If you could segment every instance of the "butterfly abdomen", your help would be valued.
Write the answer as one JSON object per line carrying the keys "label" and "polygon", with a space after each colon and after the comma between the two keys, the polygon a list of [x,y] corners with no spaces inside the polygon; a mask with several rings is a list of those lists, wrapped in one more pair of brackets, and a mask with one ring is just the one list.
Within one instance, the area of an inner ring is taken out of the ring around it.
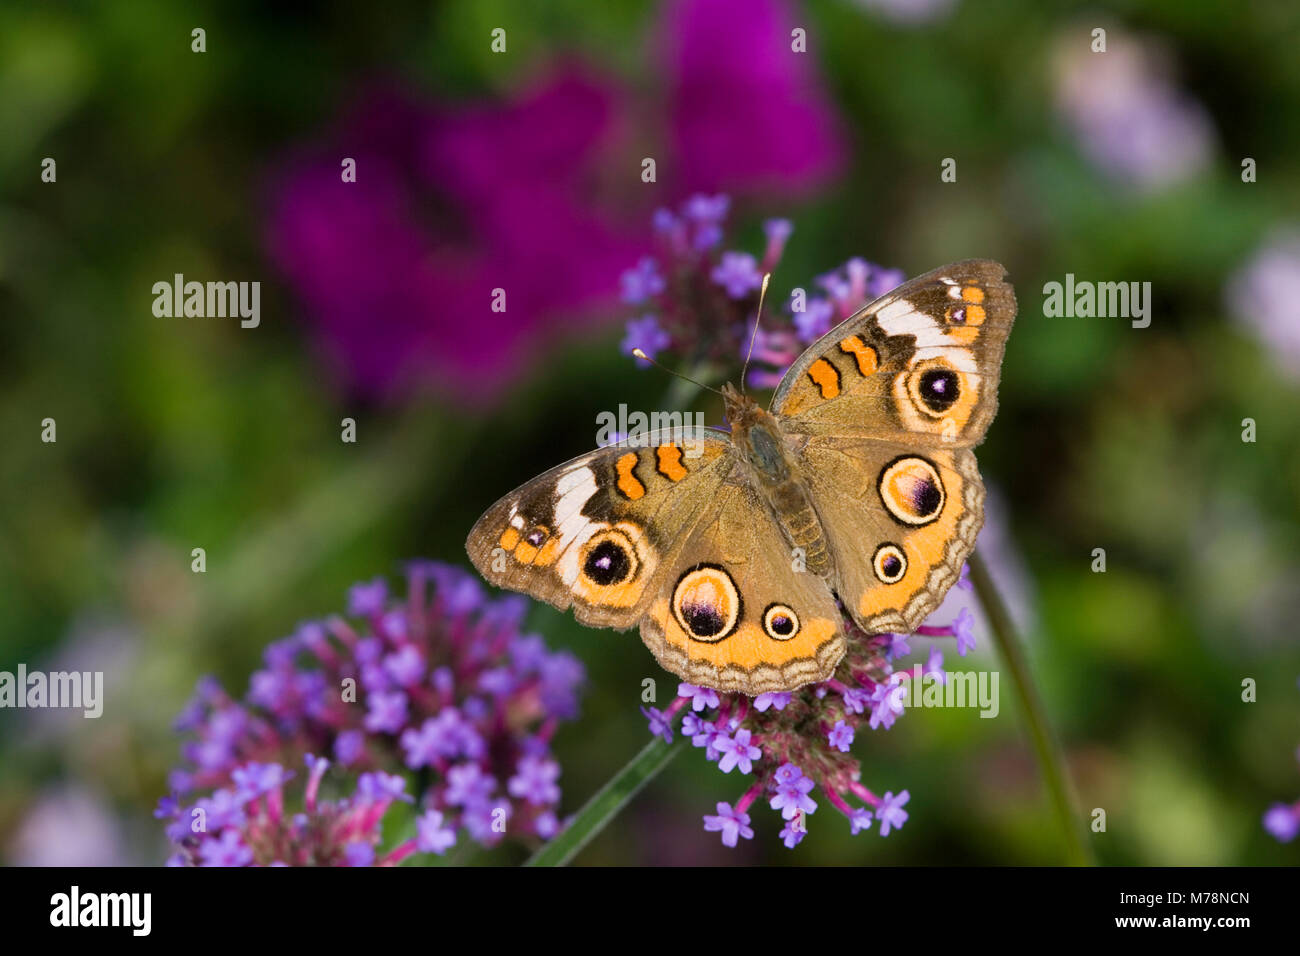
{"label": "butterfly abdomen", "polygon": [[829,576],[832,570],[832,563],[827,541],[820,518],[812,504],[805,487],[798,479],[792,479],[770,490],[768,498],[792,550],[792,561],[801,562],[802,569],[822,577]]}

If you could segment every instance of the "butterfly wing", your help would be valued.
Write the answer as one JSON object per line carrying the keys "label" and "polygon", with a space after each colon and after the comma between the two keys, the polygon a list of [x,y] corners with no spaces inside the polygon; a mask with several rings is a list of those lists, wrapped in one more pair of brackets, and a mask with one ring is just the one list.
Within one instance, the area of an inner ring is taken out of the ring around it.
{"label": "butterfly wing", "polygon": [[828,537],[836,571],[834,586],[857,623],[869,632],[911,632],[936,607],[959,574],[982,524],[984,492],[971,448],[981,440],[996,410],[996,391],[1005,342],[1015,316],[1015,297],[1001,264],[985,260],[969,260],[940,268],[910,281],[871,304],[815,342],[785,376],[773,400],[773,410],[803,462],[812,498]]}
{"label": "butterfly wing", "polygon": [[859,436],[826,434],[811,439],[804,450],[812,496],[825,527],[835,567],[835,589],[855,621],[867,633],[911,633],[936,608],[957,578],[982,526],[984,490],[971,449],[919,449],[914,445],[864,440]]}
{"label": "butterfly wing", "polygon": [[644,614],[667,572],[663,559],[675,550],[680,532],[697,524],[734,465],[726,432],[692,427],[647,434],[637,443],[643,447],[612,446],[592,451],[544,473],[499,500],[474,524],[465,546],[473,564],[490,583],[541,599],[564,611],[572,607],[577,618],[587,625],[626,630]]}
{"label": "butterfly wing", "polygon": [[787,372],[773,398],[771,411],[807,428],[816,425],[898,441],[970,448],[981,440],[996,411],[999,374],[1006,341],[1017,308],[1012,286],[1004,280],[1005,268],[990,260],[967,260],[937,269],[907,282],[867,306],[814,342]]}
{"label": "butterfly wing", "polygon": [[685,537],[641,625],[642,638],[663,667],[692,683],[725,691],[737,691],[753,696],[769,691],[786,690],[829,678],[846,650],[839,613],[828,585],[819,576],[795,571],[791,552],[769,507],[739,472],[717,489],[707,518]]}

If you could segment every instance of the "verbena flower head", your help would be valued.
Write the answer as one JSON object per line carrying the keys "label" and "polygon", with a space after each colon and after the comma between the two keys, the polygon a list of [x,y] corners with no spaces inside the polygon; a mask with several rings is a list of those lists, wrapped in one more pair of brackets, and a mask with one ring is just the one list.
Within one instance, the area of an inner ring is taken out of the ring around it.
{"label": "verbena flower head", "polygon": [[[724,773],[751,778],[735,803],[718,803],[715,814],[704,815],[704,830],[718,833],[729,848],[754,836],[749,809],[763,799],[784,821],[779,837],[791,849],[806,835],[808,821],[823,800],[842,815],[852,835],[872,829],[884,838],[907,823],[908,790],[878,795],[862,783],[862,767],[851,751],[854,743],[873,732],[888,730],[903,712],[912,676],[942,673],[942,653],[932,647],[928,663],[918,671],[894,673],[893,661],[910,652],[906,640],[895,634],[865,635],[846,614],[843,621],[848,638],[846,655],[830,680],[787,692],[766,693],[752,699],[681,682],[677,696],[665,711],[643,709],[653,734],[671,741],[675,728]],[[962,638],[970,626],[962,619],[971,612],[964,609],[950,626],[925,626],[926,636]]]}
{"label": "verbena flower head", "polygon": [[[183,748],[184,765],[170,775],[173,796],[160,801],[158,812],[178,850],[170,862],[181,865],[392,865],[417,852],[440,854],[466,840],[490,847],[506,839],[537,843],[558,831],[559,769],[549,745],[559,722],[575,717],[584,671],[568,653],[548,651],[541,637],[519,631],[528,602],[517,596],[488,601],[477,579],[454,567],[417,561],[408,568],[406,594],[391,596],[383,578],[357,585],[348,593],[348,619],[338,616],[302,625],[294,635],[269,645],[242,701],[231,698],[213,679],[205,679],[176,725],[194,736]],[[382,823],[390,812],[405,806],[414,814],[415,837],[386,850],[380,848]]]}
{"label": "verbena flower head", "polygon": [[[723,242],[730,201],[728,196],[699,194],[687,199],[678,209],[659,209],[652,220],[657,244],[655,255],[641,258],[620,276],[625,302],[638,311],[627,323],[621,350],[630,356],[638,348],[652,358],[675,357],[693,366],[725,370],[739,367],[749,349],[763,275],[777,268],[794,227],[788,220],[774,219],[764,222],[765,245],[755,252],[725,248]],[[876,266],[858,257],[793,293],[783,312],[770,300],[756,337],[747,386],[771,389],[808,344],[868,303],[904,281],[902,271]]]}

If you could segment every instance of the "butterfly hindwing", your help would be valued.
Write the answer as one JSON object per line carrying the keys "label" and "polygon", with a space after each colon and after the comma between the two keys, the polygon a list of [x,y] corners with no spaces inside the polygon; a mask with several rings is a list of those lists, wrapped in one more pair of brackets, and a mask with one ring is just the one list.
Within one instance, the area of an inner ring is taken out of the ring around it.
{"label": "butterfly hindwing", "polygon": [[726,482],[717,492],[708,516],[684,540],[641,625],[642,638],[663,667],[697,685],[754,696],[768,691],[785,690],[829,678],[846,650],[840,617],[828,584],[817,576],[795,570],[791,551],[772,515],[748,482]]}
{"label": "butterfly hindwing", "polygon": [[834,585],[844,607],[866,633],[911,633],[938,605],[949,587],[957,580],[983,523],[984,490],[972,450],[961,448],[920,449],[915,446],[843,435],[824,434],[811,437],[803,449],[808,479],[830,543],[835,569]]}

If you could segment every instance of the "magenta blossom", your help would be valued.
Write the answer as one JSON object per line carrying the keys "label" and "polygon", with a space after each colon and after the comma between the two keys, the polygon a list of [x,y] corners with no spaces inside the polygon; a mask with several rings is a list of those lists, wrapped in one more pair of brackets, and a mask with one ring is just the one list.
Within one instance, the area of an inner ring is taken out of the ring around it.
{"label": "magenta blossom", "polygon": [[[656,197],[681,198],[706,187],[749,193],[772,186],[789,196],[823,184],[842,166],[843,140],[831,106],[813,75],[813,56],[790,50],[791,13],[780,0],[678,0],[664,11],[661,31],[664,89],[642,97],[614,78],[571,63],[536,71],[541,77],[512,98],[457,108],[384,94],[365,99],[320,146],[283,162],[271,183],[268,251],[300,302],[319,351],[345,387],[369,396],[391,399],[426,386],[462,403],[490,402],[526,372],[540,350],[584,332],[608,315],[616,295],[633,304],[661,293],[665,279],[643,263],[649,240],[636,225]],[[657,337],[647,325],[631,345],[653,354]],[[646,155],[660,163],[653,185],[639,181]],[[642,269],[616,282],[621,265],[641,260]],[[355,160],[355,181],[344,181],[344,161]],[[733,289],[750,280],[736,273]]]}
{"label": "magenta blossom", "polygon": [[[495,393],[521,369],[527,347],[541,336],[577,332],[589,326],[595,304],[613,295],[616,270],[645,247],[601,202],[590,186],[607,161],[623,110],[617,90],[574,70],[559,73],[516,102],[457,111],[415,105],[393,96],[373,97],[345,120],[329,146],[286,166],[276,179],[268,235],[269,251],[306,308],[322,351],[349,387],[374,395],[394,394],[430,381],[460,400],[481,400]],[[341,157],[356,160],[356,182],[342,181]],[[419,216],[418,209],[438,209],[437,217]]]}
{"label": "magenta blossom", "polygon": [[690,190],[748,192],[769,189],[788,195],[802,193],[834,176],[843,165],[846,150],[839,120],[821,91],[815,68],[818,59],[814,52],[797,52],[792,36],[793,28],[809,24],[795,20],[795,7],[779,0],[672,0],[665,6],[660,59],[668,87],[668,111],[673,155],[672,177]]}

